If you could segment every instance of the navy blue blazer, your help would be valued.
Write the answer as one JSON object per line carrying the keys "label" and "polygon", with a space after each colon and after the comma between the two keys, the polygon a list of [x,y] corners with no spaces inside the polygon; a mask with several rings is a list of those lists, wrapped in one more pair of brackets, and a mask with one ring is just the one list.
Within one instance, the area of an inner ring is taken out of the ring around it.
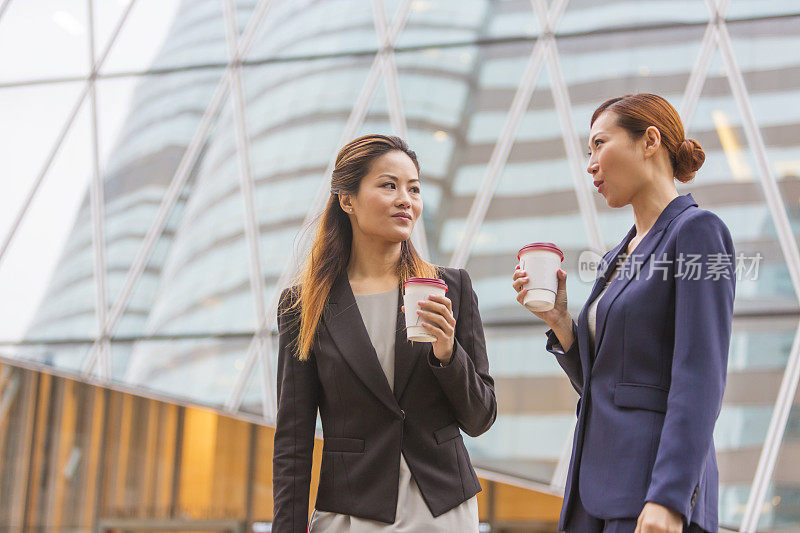
{"label": "navy blue blazer", "polygon": [[547,331],[547,349],[555,356],[580,395],[571,459],[559,528],[564,530],[578,490],[585,509],[599,519],[637,518],[646,502],[654,502],[681,512],[686,524],[695,523],[707,531],[717,531],[718,473],[712,434],[723,398],[735,292],[735,256],[730,232],[717,215],[699,208],[690,194],[672,200],[612,280],[597,309],[595,353],[590,353],[587,310],[613,273],[616,262],[637,232],[634,225],[621,243],[605,255],[591,295],[573,327],[576,340],[565,354],[552,330]]}

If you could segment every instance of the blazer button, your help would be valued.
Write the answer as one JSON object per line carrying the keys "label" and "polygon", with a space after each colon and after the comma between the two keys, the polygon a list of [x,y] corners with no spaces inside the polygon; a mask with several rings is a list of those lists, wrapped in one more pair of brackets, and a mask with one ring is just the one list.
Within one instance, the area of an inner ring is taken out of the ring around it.
{"label": "blazer button", "polygon": [[400,411],[401,415],[401,419],[404,420],[406,419],[406,414],[404,410],[402,410]]}

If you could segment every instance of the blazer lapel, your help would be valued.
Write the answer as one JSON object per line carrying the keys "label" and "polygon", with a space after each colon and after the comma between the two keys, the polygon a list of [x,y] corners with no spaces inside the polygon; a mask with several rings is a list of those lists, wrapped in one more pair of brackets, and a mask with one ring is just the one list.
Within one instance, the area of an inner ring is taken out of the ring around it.
{"label": "blazer lapel", "polygon": [[370,390],[381,401],[395,413],[400,414],[400,409],[378,360],[377,355],[367,332],[349,283],[346,272],[342,272],[337,278],[329,294],[328,302],[323,310],[323,319],[330,334],[344,359],[358,377]]}
{"label": "blazer lapel", "polygon": [[[661,213],[653,226],[631,255],[626,260],[626,269],[612,281],[606,293],[597,305],[597,321],[595,349],[595,354],[599,354],[599,349],[602,342],[609,311],[614,302],[624,289],[633,279],[638,277],[642,269],[648,263],[653,251],[663,236],[663,232],[676,216],[691,206],[698,206],[690,194],[674,198]],[[614,266],[620,253],[625,249],[636,233],[635,224],[631,229],[623,242],[616,248],[611,263],[607,265],[603,278],[606,283],[614,270]]]}
{"label": "blazer lapel", "polygon": [[403,291],[401,286],[399,292],[398,298],[396,328],[395,351],[394,395],[397,400],[401,398],[407,384],[421,354],[425,351],[429,344],[420,342],[412,342],[408,340],[405,328],[405,317],[401,307],[403,304]]}
{"label": "blazer lapel", "polygon": [[[588,308],[602,290],[611,271],[609,264],[601,263],[600,267],[603,271],[597,277],[589,297],[580,313],[576,323],[578,331],[577,340],[579,344],[579,351],[584,379],[584,387],[586,387],[587,382],[592,366],[592,358],[590,354],[589,332],[588,321]],[[612,250],[611,257],[616,258],[623,246],[627,244],[632,235],[633,230],[631,230],[625,240]]]}

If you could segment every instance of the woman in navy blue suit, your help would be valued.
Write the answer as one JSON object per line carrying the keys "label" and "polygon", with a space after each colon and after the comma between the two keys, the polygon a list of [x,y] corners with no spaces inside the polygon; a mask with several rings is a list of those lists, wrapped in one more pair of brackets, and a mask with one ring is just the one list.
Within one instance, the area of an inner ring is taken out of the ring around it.
{"label": "woman in navy blue suit", "polygon": [[[691,195],[678,195],[674,180],[690,181],[706,158],[698,142],[686,138],[679,115],[667,101],[654,94],[637,94],[609,100],[596,109],[591,121],[589,174],[610,207],[632,206],[635,224],[621,242],[603,257],[591,295],[575,322],[567,309],[566,273],[560,269],[556,305],[551,311],[534,313],[552,328],[547,332],[547,349],[555,356],[579,394],[578,417],[559,528],[573,533],[717,531],[718,474],[712,434],[723,397],[735,291],[734,249],[728,228],[715,214],[699,208]],[[516,267],[513,284],[520,302],[524,299],[527,273]]]}

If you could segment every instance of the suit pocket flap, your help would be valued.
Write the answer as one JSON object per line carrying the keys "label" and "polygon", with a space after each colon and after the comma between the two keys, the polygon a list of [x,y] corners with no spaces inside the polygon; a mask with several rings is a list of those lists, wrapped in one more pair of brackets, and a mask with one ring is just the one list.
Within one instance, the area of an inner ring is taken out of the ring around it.
{"label": "suit pocket flap", "polygon": [[438,444],[441,444],[445,442],[453,439],[460,436],[460,432],[459,427],[457,423],[452,423],[454,424],[449,425],[434,432],[434,436]]}
{"label": "suit pocket flap", "polygon": [[338,437],[337,437],[326,437],[324,440],[323,452],[340,452],[363,453],[365,448],[365,443],[363,439]]}
{"label": "suit pocket flap", "polygon": [[614,401],[615,405],[620,407],[644,409],[662,413],[666,413],[668,396],[669,391],[663,388],[651,385],[630,383],[620,383],[615,386]]}

